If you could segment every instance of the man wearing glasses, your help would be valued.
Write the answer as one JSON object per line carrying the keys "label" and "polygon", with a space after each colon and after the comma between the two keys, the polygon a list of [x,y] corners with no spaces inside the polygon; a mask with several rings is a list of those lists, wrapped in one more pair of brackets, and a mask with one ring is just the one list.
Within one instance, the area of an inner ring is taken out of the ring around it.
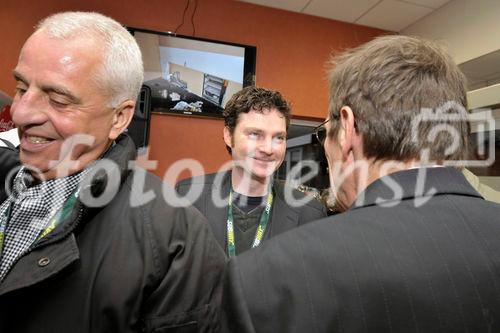
{"label": "man wearing glasses", "polygon": [[460,162],[468,158],[469,129],[465,78],[449,55],[433,42],[405,36],[384,36],[337,56],[330,74],[330,108],[324,130],[318,130],[318,136],[324,139],[324,147],[329,166],[330,181],[334,186],[337,205],[344,212],[290,231],[229,262],[222,307],[226,332],[500,332],[500,261],[498,257],[500,250],[500,205],[486,200],[473,189],[459,170]]}
{"label": "man wearing glasses", "polygon": [[188,192],[197,194],[190,200],[208,220],[216,238],[229,256],[234,256],[259,245],[262,241],[303,224],[325,216],[325,210],[317,200],[305,200],[304,195],[273,179],[275,172],[283,161],[286,151],[286,138],[290,117],[290,106],[279,92],[255,87],[247,87],[232,96],[226,105],[224,115],[225,126],[223,132],[226,147],[232,157],[232,170],[184,180],[177,184],[176,189],[180,194],[189,196]]}

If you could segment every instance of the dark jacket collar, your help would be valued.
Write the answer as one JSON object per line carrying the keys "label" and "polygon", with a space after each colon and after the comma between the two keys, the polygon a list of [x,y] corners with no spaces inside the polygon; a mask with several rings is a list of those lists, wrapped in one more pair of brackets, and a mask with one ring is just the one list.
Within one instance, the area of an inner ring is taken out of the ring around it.
{"label": "dark jacket collar", "polygon": [[[100,196],[106,188],[108,181],[108,174],[103,170],[104,163],[112,162],[117,166],[120,175],[120,179],[117,185],[119,189],[108,189],[112,193],[117,193],[127,178],[131,171],[128,166],[128,162],[135,159],[136,155],[136,149],[132,139],[127,134],[122,134],[116,139],[114,143],[101,158],[92,164],[92,168],[96,168],[97,172],[89,172],[85,177],[92,177],[89,186],[85,186],[80,189],[79,197],[71,212],[56,228],[56,229],[41,240],[38,245],[47,244],[62,238],[74,231],[77,226],[83,221],[88,221],[104,207],[99,206],[93,207],[86,206],[83,202],[89,202],[86,196],[92,195],[95,199]],[[84,179],[83,183],[88,185],[88,179]]]}
{"label": "dark jacket collar", "polygon": [[121,134],[114,142],[110,148],[105,152],[101,159],[92,164],[92,168],[99,170],[93,175],[90,188],[82,189],[80,196],[88,195],[88,190],[95,197],[99,196],[106,188],[108,181],[108,174],[104,171],[105,164],[110,162],[115,165],[116,165],[119,171],[120,179],[119,184],[121,185],[125,180],[131,171],[128,164],[131,161],[135,160],[137,154],[135,145],[131,137],[126,134]]}
{"label": "dark jacket collar", "polygon": [[390,205],[396,203],[397,201],[418,198],[424,199],[433,196],[445,194],[453,194],[478,197],[482,197],[470,185],[460,171],[454,168],[446,167],[433,167],[429,168],[419,168],[401,171],[382,177],[372,183],[359,195],[357,200],[350,209],[354,209],[374,205]]}

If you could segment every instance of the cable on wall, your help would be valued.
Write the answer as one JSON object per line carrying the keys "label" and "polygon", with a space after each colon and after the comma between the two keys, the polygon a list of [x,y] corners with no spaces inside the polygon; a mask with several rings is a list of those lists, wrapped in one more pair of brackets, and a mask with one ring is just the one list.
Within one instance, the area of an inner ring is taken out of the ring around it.
{"label": "cable on wall", "polygon": [[194,0],[195,5],[194,8],[191,18],[191,22],[193,30],[193,34],[192,34],[194,38],[196,31],[195,26],[194,19],[197,9],[198,4],[198,0]]}
{"label": "cable on wall", "polygon": [[[192,13],[191,16],[192,36],[196,36],[196,29],[194,20],[197,10],[198,4],[198,0],[193,0],[194,4],[194,8]],[[176,28],[173,34],[177,34],[177,31],[184,25],[187,11],[188,11],[191,0],[186,0],[186,4],[182,15],[182,21]]]}
{"label": "cable on wall", "polygon": [[185,20],[185,16],[188,9],[189,8],[190,0],[186,0],[186,4],[182,15],[182,22],[178,25],[174,31],[174,34],[177,34],[178,29],[184,24]]}

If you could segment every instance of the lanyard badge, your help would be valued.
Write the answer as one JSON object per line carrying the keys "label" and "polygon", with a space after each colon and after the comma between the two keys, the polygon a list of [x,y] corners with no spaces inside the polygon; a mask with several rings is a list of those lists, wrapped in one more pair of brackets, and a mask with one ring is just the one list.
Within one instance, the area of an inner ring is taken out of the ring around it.
{"label": "lanyard badge", "polygon": [[[273,200],[272,188],[270,186],[269,189],[265,208],[261,215],[260,220],[255,236],[254,240],[252,244],[252,248],[259,246],[261,242],[268,224],[271,209]],[[229,195],[228,206],[227,231],[227,240],[228,254],[230,258],[236,256],[235,238],[234,231],[234,223],[232,207],[233,199],[233,191],[232,188]]]}

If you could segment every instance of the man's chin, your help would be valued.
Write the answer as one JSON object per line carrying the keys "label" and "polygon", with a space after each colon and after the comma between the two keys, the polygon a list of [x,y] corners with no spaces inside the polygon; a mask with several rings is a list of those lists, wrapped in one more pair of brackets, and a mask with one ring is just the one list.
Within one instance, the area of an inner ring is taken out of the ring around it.
{"label": "man's chin", "polygon": [[251,168],[245,167],[246,168],[242,168],[243,172],[243,176],[247,178],[248,179],[259,180],[263,180],[267,179],[272,176],[273,172],[264,172],[261,170],[256,170]]}
{"label": "man's chin", "polygon": [[254,165],[250,167],[252,171],[253,174],[260,175],[265,177],[269,177],[270,176],[275,172],[276,168],[276,164],[274,163],[263,163],[260,165]]}
{"label": "man's chin", "polygon": [[49,180],[53,179],[66,177],[72,171],[68,170],[60,170],[56,167],[52,168],[49,165],[49,161],[35,161],[32,159],[27,158],[23,159],[21,155],[20,161],[22,165],[29,170],[32,176],[36,179],[43,181]]}
{"label": "man's chin", "polygon": [[252,170],[250,173],[252,178],[256,180],[262,181],[266,181],[272,176],[274,172],[268,172],[258,171]]}
{"label": "man's chin", "polygon": [[34,173],[42,173],[46,172],[49,168],[48,167],[48,160],[37,158],[33,158],[21,150],[19,156],[21,164],[26,168],[30,170]]}
{"label": "man's chin", "polygon": [[28,169],[30,173],[34,178],[39,180],[42,181],[49,180],[55,178],[57,178],[52,173],[50,169],[48,169],[47,165],[41,165],[34,163],[24,162],[21,160],[22,165],[27,169]]}

